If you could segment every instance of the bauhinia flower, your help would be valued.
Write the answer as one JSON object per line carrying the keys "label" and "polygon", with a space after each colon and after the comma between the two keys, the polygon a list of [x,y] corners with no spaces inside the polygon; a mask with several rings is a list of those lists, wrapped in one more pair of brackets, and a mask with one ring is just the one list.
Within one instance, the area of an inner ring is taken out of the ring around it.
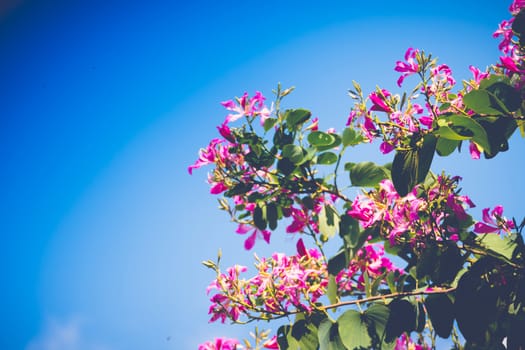
{"label": "bauhinia flower", "polygon": [[254,117],[260,114],[263,119],[266,119],[271,112],[264,104],[265,98],[261,92],[256,92],[254,96],[250,98],[246,91],[241,98],[239,98],[235,101],[231,100],[225,101],[221,103],[226,109],[232,112],[226,116],[225,122],[230,123],[235,121],[245,116],[250,117]]}
{"label": "bauhinia flower", "polygon": [[419,51],[416,49],[408,48],[404,57],[406,62],[398,61],[397,60],[394,70],[398,72],[403,73],[397,81],[397,85],[400,87],[406,77],[416,73],[419,71],[419,66],[416,57]]}
{"label": "bauhinia flower", "polygon": [[491,212],[489,208],[484,208],[482,212],[482,222],[477,222],[474,227],[474,232],[482,234],[483,233],[496,233],[500,234],[502,232],[509,233],[515,228],[514,221],[506,219],[503,215],[503,207],[497,204]]}

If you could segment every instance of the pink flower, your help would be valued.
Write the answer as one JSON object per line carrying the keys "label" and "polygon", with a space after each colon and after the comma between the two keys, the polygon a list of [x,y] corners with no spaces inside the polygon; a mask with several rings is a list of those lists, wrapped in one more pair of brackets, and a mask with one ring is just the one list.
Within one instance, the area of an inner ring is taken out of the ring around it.
{"label": "pink flower", "polygon": [[515,228],[513,221],[506,219],[503,215],[503,207],[500,205],[498,205],[489,213],[490,208],[483,209],[482,214],[483,212],[482,218],[483,222],[478,222],[475,224],[474,231],[476,233],[498,233],[498,235],[502,231],[509,233]]}
{"label": "pink flower", "polygon": [[469,147],[469,151],[472,159],[480,159],[481,151],[477,144],[473,143],[475,142],[470,141]]}
{"label": "pink flower", "polygon": [[387,154],[394,150],[395,147],[391,144],[388,142],[382,142],[380,146],[380,149],[381,153],[386,154]]}
{"label": "pink flower", "polygon": [[431,116],[423,116],[418,119],[420,123],[430,129],[431,128],[432,128],[434,117],[430,115]]}
{"label": "pink flower", "polygon": [[525,70],[523,70],[519,69],[515,61],[520,59],[519,57],[515,57],[501,56],[500,59],[502,63],[502,66],[510,72],[512,73],[525,74]]}
{"label": "pink flower", "polygon": [[369,99],[372,101],[373,105],[370,110],[383,112],[390,113],[392,112],[392,110],[387,104],[385,100],[385,99],[391,95],[389,91],[382,89],[380,95],[376,92],[374,92],[369,95]]}
{"label": "pink flower", "polygon": [[251,233],[245,241],[244,246],[246,250],[251,250],[255,243],[257,237],[261,237],[265,242],[270,243],[271,232],[266,230],[261,230],[255,227],[245,224],[239,224],[238,229],[237,227],[236,233],[241,234],[245,234],[251,231]]}
{"label": "pink flower", "polygon": [[388,258],[384,256],[384,247],[378,244],[367,244],[357,252],[355,257],[350,262],[348,267],[338,273],[336,280],[339,290],[345,292],[349,292],[356,289],[363,291],[365,286],[364,273],[368,274],[369,278],[377,278],[386,272],[398,271],[402,275],[403,271],[397,268]]}
{"label": "pink flower", "polygon": [[217,128],[219,132],[222,137],[230,142],[235,143],[235,138],[231,132],[231,131],[226,122],[224,122],[224,123],[217,127]]}
{"label": "pink flower", "polygon": [[356,119],[357,113],[354,109],[352,109],[349,114],[346,124],[346,126],[348,126]]}
{"label": "pink flower", "polygon": [[418,72],[419,71],[419,67],[417,63],[416,56],[419,51],[416,49],[408,48],[405,54],[405,62],[397,61],[394,69],[395,71],[403,73],[396,82],[400,88],[405,78],[408,76]]}
{"label": "pink flower", "polygon": [[208,181],[211,185],[210,192],[212,194],[219,194],[229,189],[228,188],[223,182],[217,182],[213,181],[212,177],[210,175]]}
{"label": "pink flower", "polygon": [[487,72],[482,72],[476,67],[471,65],[470,64],[469,69],[473,74],[474,80],[478,86],[481,81],[482,80],[487,78],[490,74]]}
{"label": "pink flower", "polygon": [[525,0],[514,0],[512,4],[510,5],[509,10],[513,15],[517,15],[520,11],[521,9],[525,7]]}
{"label": "pink flower", "polygon": [[278,350],[279,348],[279,346],[277,340],[277,336],[273,336],[272,338],[268,340],[263,343],[263,347],[266,349],[274,349]]}
{"label": "pink flower", "polygon": [[512,24],[514,19],[513,17],[510,21],[504,20],[500,23],[498,28],[493,34],[493,38],[497,38],[500,36],[504,37],[498,46],[501,51],[506,54],[514,50],[514,46],[512,43],[513,32],[512,29]]}
{"label": "pink flower", "polygon": [[430,88],[431,92],[435,93],[439,88],[439,87],[443,87],[447,84],[451,86],[455,85],[456,82],[452,75],[452,72],[448,65],[444,64],[443,64],[431,69],[432,84]]}
{"label": "pink flower", "polygon": [[291,224],[286,227],[286,232],[289,233],[303,232],[308,225],[309,221],[308,209],[305,208],[299,209],[292,207],[290,207],[291,216],[293,220]]}
{"label": "pink flower", "polygon": [[239,350],[242,348],[240,345],[239,341],[235,339],[221,338],[217,338],[213,341],[209,341],[205,343],[199,345],[198,350]]}
{"label": "pink flower", "polygon": [[215,162],[219,153],[217,150],[218,145],[222,143],[223,141],[219,139],[213,139],[208,146],[208,147],[199,151],[199,157],[197,161],[192,165],[188,166],[188,171],[191,176],[193,169],[199,168],[205,165],[216,163]]}
{"label": "pink flower", "polygon": [[253,117],[260,114],[263,119],[267,118],[271,112],[268,108],[264,106],[265,97],[260,92],[256,92],[252,98],[245,92],[241,98],[237,99],[237,103],[232,100],[225,101],[221,103],[227,110],[234,112],[227,115],[225,123],[233,122],[244,116]]}

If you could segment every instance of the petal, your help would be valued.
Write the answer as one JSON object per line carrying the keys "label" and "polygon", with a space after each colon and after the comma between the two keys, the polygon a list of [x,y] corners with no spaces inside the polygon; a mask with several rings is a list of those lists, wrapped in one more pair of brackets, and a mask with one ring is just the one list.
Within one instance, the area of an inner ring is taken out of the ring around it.
{"label": "petal", "polygon": [[244,248],[247,250],[251,250],[253,247],[255,243],[256,237],[256,230],[254,230],[254,232],[245,240],[244,244]]}
{"label": "petal", "polygon": [[497,227],[493,227],[481,222],[477,222],[475,225],[474,230],[475,233],[494,233],[498,231],[499,230]]}

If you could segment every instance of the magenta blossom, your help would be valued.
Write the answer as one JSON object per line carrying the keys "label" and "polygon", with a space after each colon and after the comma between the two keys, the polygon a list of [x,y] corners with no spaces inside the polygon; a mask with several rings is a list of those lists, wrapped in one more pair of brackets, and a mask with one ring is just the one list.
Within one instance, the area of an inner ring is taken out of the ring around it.
{"label": "magenta blossom", "polygon": [[245,234],[251,231],[251,233],[245,241],[244,246],[246,250],[251,250],[255,243],[256,238],[259,237],[263,238],[267,243],[270,243],[271,232],[266,230],[261,230],[255,227],[245,224],[239,224],[238,229],[237,227],[236,233],[241,234]]}
{"label": "magenta blossom", "polygon": [[498,28],[493,34],[494,38],[502,37],[502,40],[498,46],[498,47],[503,53],[508,54],[514,50],[514,46],[512,43],[512,39],[514,35],[512,29],[512,25],[514,18],[508,21],[504,20],[500,23]]}
{"label": "magenta blossom", "polygon": [[469,151],[472,159],[480,159],[481,153],[481,151],[478,145],[475,143],[471,141],[470,142],[469,147]]}
{"label": "magenta blossom", "polygon": [[503,56],[504,57],[500,57],[501,62],[503,67],[509,71],[509,73],[512,73],[525,74],[525,70],[519,69],[516,62],[520,60],[521,58],[517,56],[513,57]]}
{"label": "magenta blossom", "polygon": [[476,233],[496,233],[500,234],[502,232],[510,233],[515,226],[512,220],[509,220],[503,217],[503,207],[500,205],[498,205],[489,213],[490,208],[483,209],[482,214],[483,212],[482,218],[483,222],[478,222],[475,224],[474,231]]}
{"label": "magenta blossom", "polygon": [[[357,252],[355,257],[350,262],[348,267],[339,272],[336,278],[338,289],[342,292],[350,292],[354,290],[364,291],[365,285],[364,274],[366,273],[369,278],[375,279],[384,274],[390,272],[397,271],[403,275],[403,271],[395,266],[389,258],[385,257],[384,246],[377,244],[367,244]],[[381,281],[386,284],[385,280]]]}
{"label": "magenta blossom", "polygon": [[199,345],[198,350],[238,350],[242,349],[242,347],[239,342],[239,341],[235,339],[221,338],[216,338],[215,340],[204,343]]}
{"label": "magenta blossom", "polygon": [[208,147],[199,151],[199,158],[194,164],[189,166],[188,169],[189,174],[192,174],[193,169],[197,169],[205,165],[216,163],[215,162],[220,152],[218,151],[219,147],[218,146],[224,141],[219,139],[213,139],[208,146]]}
{"label": "magenta blossom", "polygon": [[370,109],[370,110],[375,111],[379,111],[389,113],[393,112],[392,111],[392,110],[388,105],[385,100],[387,97],[391,96],[390,92],[385,89],[381,89],[381,93],[373,92],[369,95],[369,99],[372,101],[373,105]]}
{"label": "magenta blossom", "polygon": [[478,86],[481,81],[482,80],[487,78],[491,75],[487,72],[481,72],[481,70],[476,67],[470,64],[469,69],[472,72],[474,80]]}
{"label": "magenta blossom", "polygon": [[509,10],[513,15],[517,15],[521,10],[521,9],[525,8],[525,0],[514,0],[512,4],[510,5]]}
{"label": "magenta blossom", "polygon": [[237,101],[230,100],[220,103],[228,110],[234,112],[227,115],[225,122],[228,123],[233,122],[244,116],[250,117],[254,117],[261,114],[262,119],[267,118],[270,112],[268,108],[264,104],[265,98],[260,92],[256,92],[254,96],[250,98],[248,94],[245,92],[242,97],[237,99]]}
{"label": "magenta blossom", "polygon": [[397,61],[394,70],[398,72],[403,73],[396,82],[400,88],[405,78],[408,76],[418,72],[419,70],[419,66],[417,62],[416,57],[419,51],[416,49],[408,48],[406,52],[404,57],[406,62]]}
{"label": "magenta blossom", "polygon": [[266,349],[273,349],[278,350],[279,348],[279,346],[277,340],[277,336],[273,336],[272,338],[268,340],[263,343],[263,347]]}

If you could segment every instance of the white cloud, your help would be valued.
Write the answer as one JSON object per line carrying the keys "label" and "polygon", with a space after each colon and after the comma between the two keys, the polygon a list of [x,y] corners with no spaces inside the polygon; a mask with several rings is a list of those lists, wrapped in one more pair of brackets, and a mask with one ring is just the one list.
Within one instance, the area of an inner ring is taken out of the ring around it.
{"label": "white cloud", "polygon": [[110,350],[109,347],[94,343],[88,340],[82,332],[82,323],[78,318],[74,318],[64,321],[60,321],[55,318],[48,318],[44,324],[39,335],[29,342],[25,350]]}

